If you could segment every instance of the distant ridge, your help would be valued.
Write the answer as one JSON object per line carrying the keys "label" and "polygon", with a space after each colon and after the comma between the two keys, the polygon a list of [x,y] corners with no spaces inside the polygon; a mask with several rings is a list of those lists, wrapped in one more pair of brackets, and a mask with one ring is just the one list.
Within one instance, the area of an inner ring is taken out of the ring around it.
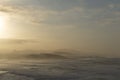
{"label": "distant ridge", "polygon": [[29,54],[25,56],[26,58],[31,59],[66,59],[67,57],[57,54],[44,53],[40,53],[42,54]]}

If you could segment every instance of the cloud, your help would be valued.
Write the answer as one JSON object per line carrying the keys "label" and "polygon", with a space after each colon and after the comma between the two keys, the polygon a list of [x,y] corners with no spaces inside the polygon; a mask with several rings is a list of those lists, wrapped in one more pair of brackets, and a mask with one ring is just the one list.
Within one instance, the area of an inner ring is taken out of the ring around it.
{"label": "cloud", "polygon": [[0,12],[10,13],[14,12],[15,14],[16,11],[17,10],[13,8],[15,7],[9,6],[0,5]]}
{"label": "cloud", "polygon": [[56,14],[54,11],[44,9],[40,7],[33,7],[27,6],[21,7],[23,6],[9,5],[0,5],[0,12],[1,12],[5,13],[10,14],[11,18],[13,16],[17,18],[19,18],[26,19],[26,17],[28,21],[31,22],[36,23],[44,21],[48,16]]}
{"label": "cloud", "polygon": [[0,39],[0,44],[9,44],[7,45],[12,44],[16,44],[20,45],[32,43],[36,43],[40,41],[35,40],[25,39]]}
{"label": "cloud", "polygon": [[[77,26],[97,26],[97,25],[102,26],[107,26],[114,23],[116,21],[118,22],[117,18],[119,17],[119,11],[120,5],[119,7],[119,2],[118,0],[112,1],[114,0],[108,1],[110,0],[103,1],[105,0],[98,1],[94,0],[88,1],[90,0],[59,0],[61,1],[51,0],[52,1],[47,0],[43,1],[44,0],[34,0],[36,1],[30,0],[23,0],[21,1],[6,1],[6,4],[1,4],[0,9],[1,12],[9,13],[10,14],[14,14],[11,16],[15,16],[18,15],[17,17],[17,19],[19,15],[19,18],[28,19],[25,21],[28,21],[30,23],[37,24],[39,25],[44,24],[47,26],[65,26],[69,27],[74,26],[74,27]],[[101,25],[102,24],[104,25]]]}

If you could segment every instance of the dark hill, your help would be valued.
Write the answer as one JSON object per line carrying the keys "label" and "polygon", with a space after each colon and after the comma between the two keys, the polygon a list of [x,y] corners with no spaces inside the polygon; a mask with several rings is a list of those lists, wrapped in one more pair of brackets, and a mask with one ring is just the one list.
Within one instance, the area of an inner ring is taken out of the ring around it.
{"label": "dark hill", "polygon": [[41,53],[43,54],[29,54],[25,56],[25,58],[32,59],[65,59],[67,57],[57,54],[53,54],[47,53],[49,54],[45,53]]}

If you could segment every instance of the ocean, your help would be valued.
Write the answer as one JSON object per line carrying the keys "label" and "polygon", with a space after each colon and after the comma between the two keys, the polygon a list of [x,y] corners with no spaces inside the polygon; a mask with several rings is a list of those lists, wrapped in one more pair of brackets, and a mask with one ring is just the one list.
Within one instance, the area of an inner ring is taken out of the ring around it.
{"label": "ocean", "polygon": [[80,57],[82,58],[72,59],[64,59],[44,60],[41,59],[37,60],[17,60],[1,59],[0,62],[0,80],[120,80],[120,59],[118,58],[109,58],[91,57]]}

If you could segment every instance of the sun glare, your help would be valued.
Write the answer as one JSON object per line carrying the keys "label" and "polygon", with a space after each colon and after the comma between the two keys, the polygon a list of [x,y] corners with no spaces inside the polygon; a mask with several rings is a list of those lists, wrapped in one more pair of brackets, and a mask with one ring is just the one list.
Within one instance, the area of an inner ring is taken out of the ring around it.
{"label": "sun glare", "polygon": [[2,15],[0,15],[0,38],[4,38],[6,35],[6,30],[5,32],[6,25],[5,27],[6,23],[6,17]]}
{"label": "sun glare", "polygon": [[2,16],[0,16],[0,32],[4,30],[5,20],[6,19]]}

